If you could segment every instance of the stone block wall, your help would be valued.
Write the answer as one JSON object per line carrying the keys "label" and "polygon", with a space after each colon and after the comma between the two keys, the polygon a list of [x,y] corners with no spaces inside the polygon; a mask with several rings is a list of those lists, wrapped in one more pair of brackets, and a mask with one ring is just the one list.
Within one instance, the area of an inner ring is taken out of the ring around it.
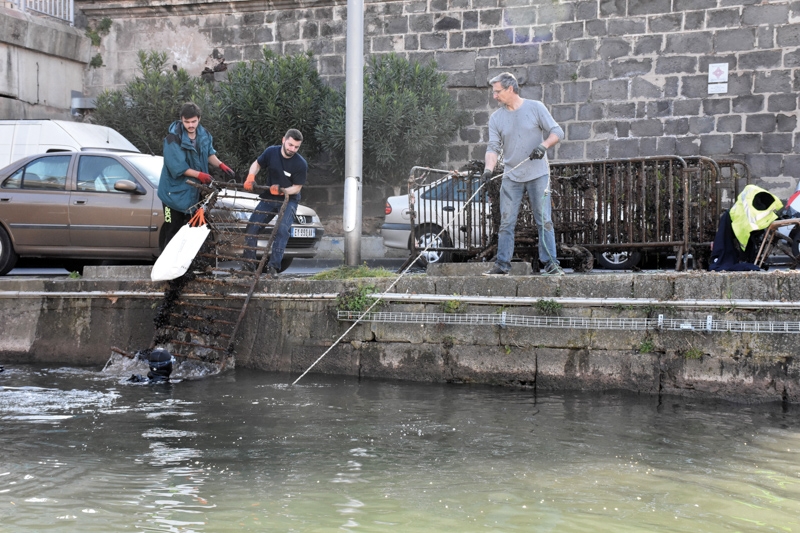
{"label": "stone block wall", "polygon": [[[749,164],[757,181],[784,199],[795,188],[800,171],[800,135],[797,130],[800,47],[800,1],[793,0],[365,0],[365,54],[395,53],[417,61],[435,60],[461,106],[472,113],[472,123],[463,128],[442,160],[442,166],[457,168],[470,159],[484,157],[488,117],[496,107],[485,82],[492,76],[505,70],[513,72],[521,83],[523,96],[543,100],[567,134],[554,153],[557,160],[629,158],[666,154],[741,159]],[[273,1],[266,4],[252,0],[189,3],[149,2],[147,7],[134,0],[75,2],[89,20],[109,15],[115,24],[101,46],[107,66],[88,72],[88,93],[119,86],[134,76],[136,51],[143,49],[169,50],[175,63],[197,75],[216,50],[228,63],[259,58],[262,45],[283,54],[313,50],[321,75],[336,87],[344,81],[347,6],[344,0]],[[708,93],[708,65],[725,62],[729,68],[728,93]]]}
{"label": "stone block wall", "polygon": [[[371,284],[382,294],[395,280],[388,278],[348,280],[316,280],[285,277],[263,282],[252,298],[236,339],[236,367],[299,374],[318,362],[311,372],[414,381],[497,384],[545,391],[572,390],[627,390],[643,394],[725,399],[740,402],[780,402],[800,405],[800,362],[797,357],[797,333],[779,331],[712,332],[692,329],[670,330],[655,328],[598,329],[481,325],[464,317],[463,323],[362,322],[355,326],[337,318],[336,295]],[[474,315],[496,315],[501,309],[509,315],[543,316],[539,302],[562,298],[565,305],[556,311],[561,318],[634,319],[664,317],[685,320],[702,320],[712,314],[714,320],[796,324],[800,316],[798,307],[773,309],[783,295],[798,293],[800,272],[679,273],[575,276],[548,278],[527,275],[506,277],[409,275],[398,282],[393,291],[422,299],[416,302],[390,301],[380,310],[392,313],[443,313],[441,297],[470,299],[457,312]],[[153,319],[168,284],[150,282],[146,267],[86,267],[84,279],[0,277],[0,323],[6,325],[0,338],[0,360],[7,365],[17,363],[88,365],[102,367],[116,346],[131,354],[150,345],[153,335]],[[203,305],[219,305],[218,298],[241,299],[240,286],[217,277],[209,301],[188,293],[183,296]],[[624,306],[611,303],[614,298],[656,299]],[[482,297],[506,297],[508,304],[501,306]],[[592,305],[576,305],[574,298],[596,298]],[[537,298],[536,302],[511,301],[523,297]],[[696,303],[685,309],[686,298]]]}
{"label": "stone block wall", "polygon": [[0,119],[69,119],[72,96],[72,91],[82,93],[84,82],[84,69],[89,61],[89,38],[68,23],[3,6],[0,6]]}

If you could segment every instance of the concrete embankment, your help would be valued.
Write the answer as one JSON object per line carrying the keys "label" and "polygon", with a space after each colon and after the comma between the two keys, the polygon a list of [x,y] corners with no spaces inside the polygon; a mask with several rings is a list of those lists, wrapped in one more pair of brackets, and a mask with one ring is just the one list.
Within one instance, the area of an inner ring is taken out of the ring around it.
{"label": "concrete embankment", "polygon": [[[800,273],[785,271],[744,273],[670,272],[619,274],[575,274],[560,278],[524,275],[490,279],[478,275],[483,265],[444,265],[433,272],[405,276],[395,286],[373,321],[359,323],[322,359],[312,372],[421,381],[494,384],[530,387],[542,391],[574,389],[595,390],[623,389],[649,394],[669,394],[728,399],[745,402],[780,401],[800,404],[800,366],[797,361],[800,321],[800,305],[792,299],[800,290]],[[0,279],[0,363],[49,363],[102,366],[110,356],[112,345],[131,352],[148,347],[153,337],[153,318],[166,286],[141,280],[148,272],[134,267],[127,271],[119,267],[87,267],[84,279]],[[305,370],[354,323],[338,318],[336,296],[370,285],[380,293],[395,279],[317,281],[300,278],[261,281],[235,342],[237,367],[299,373]],[[732,329],[719,331],[719,324],[733,324]]]}

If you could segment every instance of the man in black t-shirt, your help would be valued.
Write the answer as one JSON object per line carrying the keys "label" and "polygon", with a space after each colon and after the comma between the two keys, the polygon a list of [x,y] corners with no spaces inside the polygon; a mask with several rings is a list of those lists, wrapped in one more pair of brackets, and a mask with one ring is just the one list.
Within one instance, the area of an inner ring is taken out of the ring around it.
{"label": "man in black t-shirt", "polygon": [[301,196],[300,192],[306,181],[308,164],[298,152],[303,139],[301,132],[295,129],[288,129],[280,144],[268,147],[251,165],[243,188],[251,192],[255,183],[255,177],[262,168],[266,168],[267,174],[265,185],[271,187],[260,195],[261,200],[250,217],[246,232],[244,259],[251,260],[245,262],[245,268],[253,270],[255,265],[257,236],[261,228],[258,224],[268,223],[276,216],[280,209],[286,194],[290,196],[282,220],[274,230],[276,234],[273,242],[269,261],[264,273],[271,277],[277,277],[279,271],[299,200]]}

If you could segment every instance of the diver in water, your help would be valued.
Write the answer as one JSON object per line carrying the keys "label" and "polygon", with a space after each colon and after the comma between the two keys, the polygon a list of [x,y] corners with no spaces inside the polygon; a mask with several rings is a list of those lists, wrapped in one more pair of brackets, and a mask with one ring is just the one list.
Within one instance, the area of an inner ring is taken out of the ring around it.
{"label": "diver in water", "polygon": [[174,361],[173,356],[166,350],[162,348],[156,348],[148,354],[145,352],[137,352],[137,358],[148,360],[149,371],[146,377],[138,374],[132,375],[129,381],[139,383],[143,382],[152,383],[169,383]]}

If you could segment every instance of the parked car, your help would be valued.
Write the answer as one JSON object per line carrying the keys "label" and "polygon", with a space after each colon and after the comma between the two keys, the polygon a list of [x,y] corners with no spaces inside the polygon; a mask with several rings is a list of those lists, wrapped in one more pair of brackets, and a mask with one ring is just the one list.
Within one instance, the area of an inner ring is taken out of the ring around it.
{"label": "parked car", "polygon": [[[461,251],[480,249],[487,245],[491,229],[491,222],[489,204],[477,197],[471,204],[469,209],[465,209],[466,203],[479,187],[479,180],[459,178],[448,175],[443,178],[415,189],[413,195],[416,208],[415,233],[416,247],[420,252],[430,245],[430,249],[423,254],[423,258],[429,263],[448,262]],[[384,224],[380,227],[384,245],[389,248],[406,249],[410,250],[412,246],[409,194],[388,197],[386,204]]]}
{"label": "parked car", "polygon": [[[131,260],[152,262],[159,254],[160,229],[163,223],[163,207],[156,194],[163,163],[162,157],[129,152],[84,151],[32,155],[0,169],[0,276],[13,269],[19,257],[56,258],[74,267],[90,261],[107,260]],[[316,212],[305,206],[299,206],[282,266],[285,270],[295,257],[313,258],[324,231]],[[224,189],[218,198],[219,212],[214,211],[208,216],[232,217],[240,232],[244,230],[249,213],[240,210],[253,207],[259,202],[255,194]],[[258,244],[265,245],[269,232],[268,228]],[[238,201],[239,208],[231,210]]]}

